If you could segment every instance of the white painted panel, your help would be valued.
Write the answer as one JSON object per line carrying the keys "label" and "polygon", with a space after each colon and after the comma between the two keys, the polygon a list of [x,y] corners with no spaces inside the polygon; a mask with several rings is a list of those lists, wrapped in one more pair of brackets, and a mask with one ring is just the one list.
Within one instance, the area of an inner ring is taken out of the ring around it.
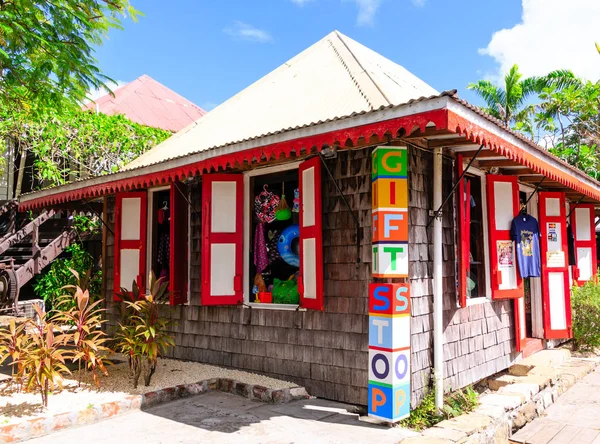
{"label": "white painted panel", "polygon": [[593,276],[594,272],[592,262],[592,251],[591,247],[585,247],[581,248],[577,248],[576,257],[577,255],[577,266],[579,270],[579,280],[585,281],[590,280]]}
{"label": "white painted panel", "polygon": [[567,328],[566,321],[566,313],[564,287],[564,278],[565,276],[563,272],[549,272],[548,275],[549,299],[550,303],[550,328],[553,330],[563,330]]}
{"label": "white painted panel", "polygon": [[317,295],[317,291],[316,287],[317,283],[316,270],[316,242],[314,238],[303,239],[303,268],[302,272],[303,276],[304,293],[303,297],[307,299],[316,299]]}
{"label": "white painted panel", "polygon": [[556,198],[546,198],[546,216],[560,216],[560,199]]}
{"label": "white painted panel", "polygon": [[120,286],[128,290],[132,290],[132,283],[136,280],[140,272],[139,268],[140,252],[138,249],[122,249],[120,252]]}
{"label": "white painted panel", "polygon": [[575,219],[576,225],[575,230],[576,236],[576,240],[581,241],[587,241],[591,240],[590,213],[590,208],[575,208]]}
{"label": "white painted panel", "polygon": [[315,189],[314,168],[308,168],[302,172],[302,185],[301,196],[303,216],[303,227],[315,226]]}
{"label": "white painted panel", "polygon": [[234,296],[235,261],[236,244],[215,244],[211,244],[211,263],[210,288],[211,296]]}
{"label": "white painted panel", "polygon": [[236,182],[230,181],[226,182],[212,181],[211,199],[212,203],[211,212],[211,231],[214,233],[235,233],[236,229],[236,210],[237,206],[236,201]]}
{"label": "white painted panel", "polygon": [[140,240],[141,220],[141,198],[138,197],[134,198],[122,198],[121,221],[121,240]]}
{"label": "white painted panel", "polygon": [[511,224],[514,217],[513,210],[513,184],[506,182],[494,182],[494,201],[495,219],[496,217],[495,226],[497,230],[510,230]]}
{"label": "white painted panel", "polygon": [[522,297],[518,299],[519,312],[519,317],[520,323],[519,321],[520,333],[521,339],[524,339],[526,336],[526,328],[525,315],[526,317],[525,308],[525,304],[524,297]]}

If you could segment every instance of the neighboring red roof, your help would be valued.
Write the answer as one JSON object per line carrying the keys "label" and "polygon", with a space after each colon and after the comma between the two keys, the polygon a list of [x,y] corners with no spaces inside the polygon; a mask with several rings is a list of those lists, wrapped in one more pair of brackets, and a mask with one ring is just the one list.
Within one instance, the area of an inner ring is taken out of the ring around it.
{"label": "neighboring red roof", "polygon": [[176,132],[193,122],[205,114],[204,110],[147,75],[143,75],[135,80],[115,90],[114,96],[107,94],[84,106],[88,109],[95,109],[104,114],[122,114],[131,120],[144,125]]}

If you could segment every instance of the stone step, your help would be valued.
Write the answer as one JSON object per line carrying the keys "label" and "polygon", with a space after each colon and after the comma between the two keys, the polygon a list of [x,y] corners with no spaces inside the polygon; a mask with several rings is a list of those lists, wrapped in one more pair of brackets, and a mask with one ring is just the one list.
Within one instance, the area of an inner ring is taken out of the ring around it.
{"label": "stone step", "polygon": [[554,349],[550,350],[542,350],[514,364],[509,367],[509,374],[515,376],[527,376],[532,369],[537,366],[550,368],[560,366],[571,357],[570,351],[566,349]]}

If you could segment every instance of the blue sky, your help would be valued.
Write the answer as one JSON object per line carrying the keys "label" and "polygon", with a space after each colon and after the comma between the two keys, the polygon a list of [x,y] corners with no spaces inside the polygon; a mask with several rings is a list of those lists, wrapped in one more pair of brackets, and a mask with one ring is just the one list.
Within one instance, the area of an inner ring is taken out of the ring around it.
{"label": "blue sky", "polygon": [[[546,55],[540,53],[540,63],[531,60],[531,45],[536,45],[545,38],[540,32],[552,33],[552,23],[547,23],[547,8],[554,14],[567,4],[595,24],[590,32],[599,39],[600,8],[595,5],[596,0],[429,0],[179,0],[172,2],[154,0],[132,1],[144,14],[137,23],[124,21],[124,31],[112,31],[109,38],[96,54],[101,69],[113,79],[128,82],[143,74],[147,74],[202,107],[209,109],[222,102],[326,35],[336,29],[400,64],[440,91],[457,88],[461,97],[478,104],[478,99],[465,89],[468,83],[484,77],[495,79],[509,65],[516,62],[531,67],[526,74],[532,75]],[[524,44],[514,45],[514,39],[520,39]],[[590,35],[576,41],[588,42]],[[481,48],[487,48],[488,55],[481,53]],[[576,35],[579,24],[573,24]],[[588,8],[587,14],[580,8]]]}

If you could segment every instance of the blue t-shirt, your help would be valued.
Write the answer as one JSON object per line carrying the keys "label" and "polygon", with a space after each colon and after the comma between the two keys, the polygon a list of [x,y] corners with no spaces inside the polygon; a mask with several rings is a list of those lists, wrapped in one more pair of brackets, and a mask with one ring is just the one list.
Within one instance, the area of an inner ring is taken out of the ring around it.
{"label": "blue t-shirt", "polygon": [[511,238],[516,244],[516,251],[520,274],[522,278],[535,277],[539,277],[541,273],[540,266],[540,253],[539,240],[540,234],[538,221],[533,216],[526,214],[524,215],[520,214],[513,219],[510,232]]}

